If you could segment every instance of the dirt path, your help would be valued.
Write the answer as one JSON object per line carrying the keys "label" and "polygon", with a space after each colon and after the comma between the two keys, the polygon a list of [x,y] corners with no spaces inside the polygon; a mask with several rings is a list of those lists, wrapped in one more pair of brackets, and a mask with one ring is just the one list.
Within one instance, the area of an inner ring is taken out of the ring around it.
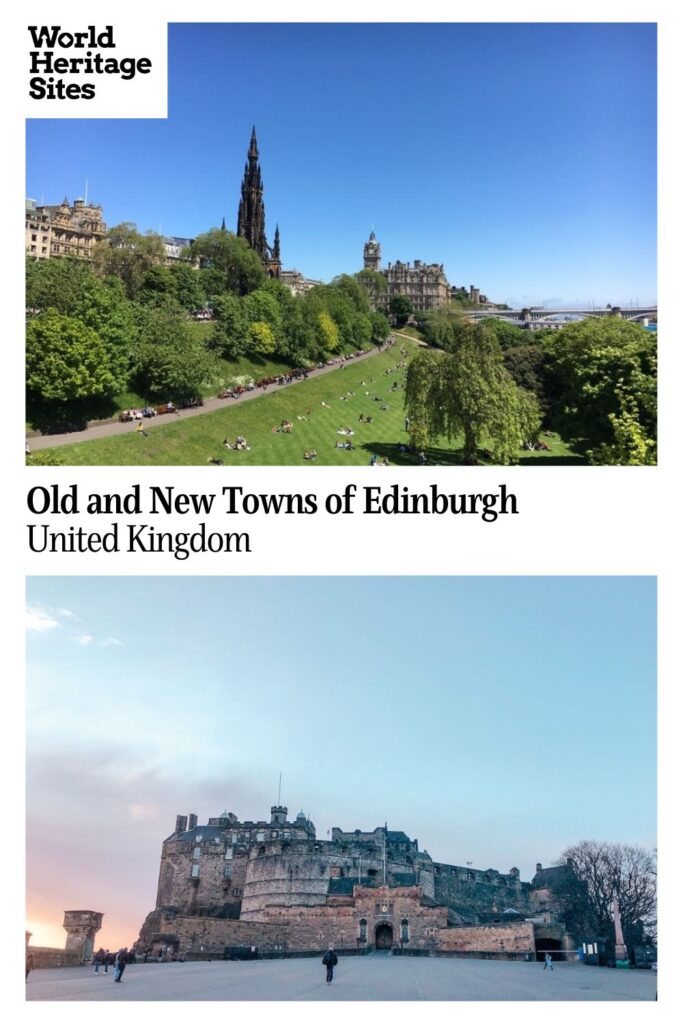
{"label": "dirt path", "polygon": [[[243,393],[239,399],[207,399],[201,407],[179,410],[175,415],[167,414],[142,420],[145,430],[151,430],[180,419],[185,419],[240,404],[272,392],[295,386],[303,381],[296,380],[284,385],[273,384]],[[122,422],[94,425],[81,431],[26,437],[32,452],[65,444],[75,443],[113,436],[135,431],[137,423]],[[369,349],[366,353],[341,363],[311,370],[308,375],[309,379],[335,371],[347,366],[355,365],[385,350],[385,347]]]}

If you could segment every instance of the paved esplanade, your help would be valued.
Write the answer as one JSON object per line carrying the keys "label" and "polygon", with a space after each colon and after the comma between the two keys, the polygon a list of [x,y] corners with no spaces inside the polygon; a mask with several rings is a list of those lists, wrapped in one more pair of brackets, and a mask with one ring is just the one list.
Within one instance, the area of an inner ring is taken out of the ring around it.
{"label": "paved esplanade", "polygon": [[26,985],[27,999],[38,1000],[359,1000],[655,1000],[657,975],[649,970],[627,971],[573,964],[557,964],[552,972],[543,970],[542,963],[532,963],[444,958],[404,957],[376,954],[371,956],[340,958],[332,985],[326,985],[321,957],[243,962],[226,961],[127,965],[121,984],[113,983],[113,972],[94,974],[92,967],[34,970]]}

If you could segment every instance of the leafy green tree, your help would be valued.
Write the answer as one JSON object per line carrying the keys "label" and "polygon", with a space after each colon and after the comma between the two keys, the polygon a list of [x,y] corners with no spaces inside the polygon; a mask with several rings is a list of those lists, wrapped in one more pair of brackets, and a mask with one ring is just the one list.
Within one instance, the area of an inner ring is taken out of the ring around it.
{"label": "leafy green tree", "polygon": [[152,267],[144,273],[137,296],[137,300],[147,305],[162,306],[169,306],[178,305],[174,278],[169,267],[159,265]]}
{"label": "leafy green tree", "polygon": [[221,355],[228,359],[235,359],[247,350],[249,338],[248,331],[248,323],[243,305],[243,301],[233,294],[227,293],[215,299],[213,308],[214,316],[214,322],[210,342],[211,347],[219,351]]}
{"label": "leafy green tree", "polygon": [[443,435],[451,439],[464,433],[464,461],[469,464],[476,463],[478,445],[485,442],[497,462],[505,464],[518,460],[523,443],[531,440],[538,430],[540,419],[537,403],[532,395],[517,387],[503,365],[502,355],[495,336],[486,325],[462,325],[448,352],[429,350],[415,354],[408,368],[406,388],[406,407],[411,423],[412,443],[421,448]]}
{"label": "leafy green tree", "polygon": [[648,462],[656,461],[657,393],[656,370],[656,340],[639,326],[613,317],[592,318],[563,327],[546,343],[551,359],[550,365],[557,393],[554,421],[565,439],[584,445],[589,458],[593,463],[629,464],[632,457],[638,465],[644,458]]}
{"label": "leafy green tree", "polygon": [[389,311],[398,326],[404,326],[413,312],[413,305],[411,301],[407,296],[401,295],[395,295],[389,301]]}
{"label": "leafy green tree", "polygon": [[355,275],[356,280],[364,288],[367,293],[371,309],[375,311],[380,297],[386,293],[388,285],[386,276],[376,271],[366,268]]}
{"label": "leafy green tree", "polygon": [[389,335],[391,330],[388,318],[382,312],[374,312],[370,314],[371,334],[371,340],[373,344],[378,345],[384,342]]}
{"label": "leafy green tree", "polygon": [[30,392],[46,400],[66,401],[110,394],[116,389],[116,378],[110,369],[107,348],[96,331],[74,317],[70,317],[53,310],[48,310],[28,322],[26,334],[26,358],[27,386]]}
{"label": "leafy green tree", "polygon": [[200,271],[195,267],[180,261],[169,268],[173,281],[174,291],[177,302],[184,310],[191,311],[205,308],[207,301],[207,297],[204,291]]}
{"label": "leafy green tree", "polygon": [[96,270],[103,276],[115,275],[123,282],[127,297],[131,299],[137,298],[147,272],[165,260],[165,249],[163,237],[150,231],[143,235],[138,232],[134,223],[123,223],[110,229],[105,239],[97,243],[94,250],[93,263]]}
{"label": "leafy green tree", "polygon": [[249,347],[251,351],[260,355],[269,355],[275,352],[276,348],[276,338],[271,325],[264,321],[256,321],[249,324]]}
{"label": "leafy green tree", "polygon": [[263,322],[269,325],[274,338],[282,331],[282,312],[275,295],[270,291],[264,288],[253,291],[242,300],[246,318],[249,323]]}
{"label": "leafy green tree", "polygon": [[218,284],[222,292],[231,292],[238,295],[245,295],[262,286],[267,279],[260,257],[251,249],[246,241],[231,232],[213,229],[196,237],[191,248],[191,256],[213,272],[214,283],[209,286],[213,288]]}
{"label": "leafy green tree", "polygon": [[93,277],[87,284],[74,314],[87,326],[95,330],[105,347],[107,355],[109,369],[115,379],[115,390],[120,390],[125,387],[131,367],[133,351],[137,334],[137,328],[131,303],[125,298],[122,283],[115,279],[104,283]]}
{"label": "leafy green tree", "polygon": [[456,336],[466,321],[463,311],[451,303],[445,306],[427,313],[424,318],[424,335],[430,345],[440,348],[446,348],[453,343]]}
{"label": "leafy green tree", "polygon": [[44,311],[48,309],[53,309],[66,314],[72,314],[81,302],[83,291],[95,278],[90,266],[82,260],[66,258],[40,259],[27,258],[26,267],[26,307],[30,310]]}
{"label": "leafy green tree", "polygon": [[488,317],[483,320],[492,328],[495,333],[502,351],[515,347],[527,346],[536,343],[531,340],[531,332],[507,321],[493,317]]}
{"label": "leafy green tree", "polygon": [[552,379],[549,373],[549,355],[539,346],[530,344],[521,346],[513,346],[506,349],[503,353],[503,360],[506,369],[517,385],[534,394],[544,417],[548,416],[553,401]]}
{"label": "leafy green tree", "polygon": [[370,311],[370,303],[367,289],[363,285],[357,278],[344,274],[333,279],[329,287],[338,292],[348,300],[357,312],[366,313]]}
{"label": "leafy green tree", "polygon": [[201,395],[203,384],[209,379],[214,368],[214,362],[184,316],[165,309],[149,309],[144,319],[136,349],[134,370],[136,383],[144,395],[163,400],[189,398]]}
{"label": "leafy green tree", "polygon": [[318,314],[316,325],[316,339],[321,350],[326,354],[330,354],[337,350],[339,343],[339,328],[332,318],[329,313],[323,311]]}

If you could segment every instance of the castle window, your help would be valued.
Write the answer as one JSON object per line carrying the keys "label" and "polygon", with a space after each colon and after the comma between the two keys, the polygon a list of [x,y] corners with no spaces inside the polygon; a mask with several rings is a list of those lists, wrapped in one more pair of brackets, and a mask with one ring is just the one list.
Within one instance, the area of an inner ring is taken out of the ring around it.
{"label": "castle window", "polygon": [[199,864],[193,864],[192,866],[191,873],[191,877],[194,878],[199,878]]}
{"label": "castle window", "polygon": [[367,920],[363,918],[360,920],[359,927],[359,938],[362,943],[367,942]]}
{"label": "castle window", "polygon": [[265,837],[265,833],[263,831],[259,831],[258,833],[257,831],[256,838],[257,842],[261,842],[264,841]]}
{"label": "castle window", "polygon": [[225,852],[225,859],[232,859],[233,857],[233,852],[232,848],[228,847]]}
{"label": "castle window", "polygon": [[193,855],[194,859],[197,860],[200,858],[201,852],[201,848],[198,846],[194,848]]}
{"label": "castle window", "polygon": [[197,843],[201,843],[203,838],[202,834],[198,834],[197,836],[196,834],[195,841]]}
{"label": "castle window", "polygon": [[404,918],[401,922],[401,941],[406,943],[409,939],[409,925],[408,920]]}

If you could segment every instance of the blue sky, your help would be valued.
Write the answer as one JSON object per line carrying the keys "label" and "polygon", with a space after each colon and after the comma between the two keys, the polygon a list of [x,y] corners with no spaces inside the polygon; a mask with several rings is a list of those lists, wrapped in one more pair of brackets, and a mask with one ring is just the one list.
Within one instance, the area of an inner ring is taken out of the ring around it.
{"label": "blue sky", "polygon": [[437,860],[506,870],[517,865],[528,881],[537,862],[550,863],[572,842],[589,837],[655,846],[656,777],[655,582],[652,578],[493,578],[233,578],[31,578],[28,588],[28,859],[29,928],[60,944],[61,911],[70,904],[106,911],[110,945],[131,941],[154,900],[160,843],[172,830],[177,813],[198,812],[201,821],[226,809],[247,820],[267,817],[283,772],[283,799],[293,816],[304,808],[323,839],[330,827],[371,829],[384,822],[404,830]]}
{"label": "blue sky", "polygon": [[242,172],[252,124],[258,126],[269,237],[279,221],[284,264],[321,279],[361,268],[363,243],[373,226],[381,243],[384,262],[416,259],[443,263],[451,283],[478,286],[493,299],[518,303],[651,302],[656,300],[656,33],[655,25],[583,24],[174,25],[169,28],[169,121],[29,121],[27,128],[27,196],[50,203],[82,195],[88,178],[90,200],[101,203],[109,225],[126,220],[169,234],[192,236],[225,220],[234,229]]}

